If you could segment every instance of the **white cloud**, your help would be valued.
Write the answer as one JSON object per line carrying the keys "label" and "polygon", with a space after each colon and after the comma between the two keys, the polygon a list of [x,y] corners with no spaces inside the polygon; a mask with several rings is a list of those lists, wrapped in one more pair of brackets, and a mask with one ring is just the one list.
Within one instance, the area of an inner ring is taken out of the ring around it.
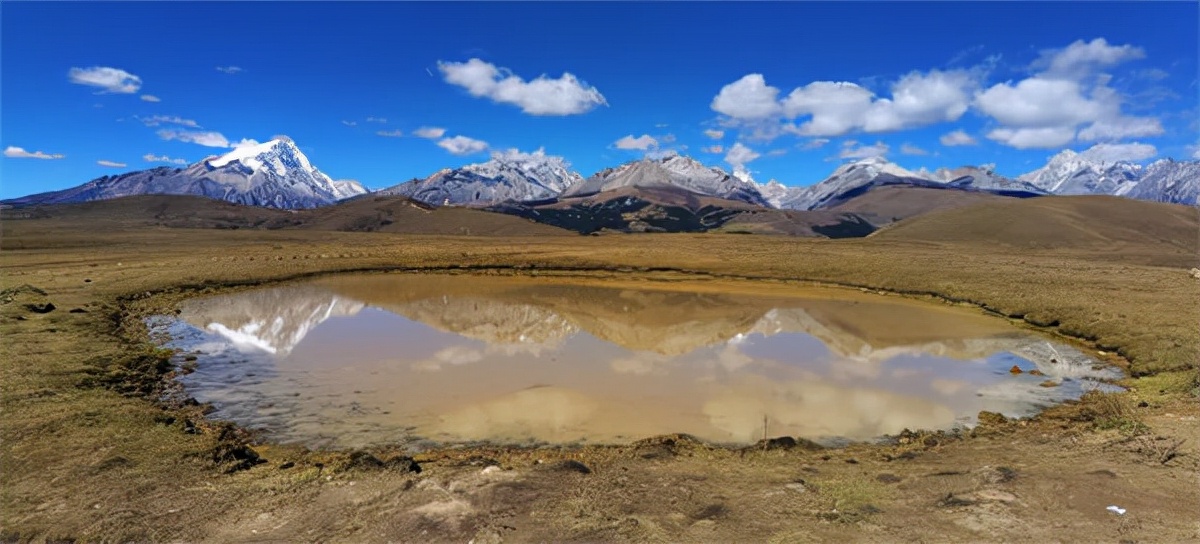
{"label": "white cloud", "polygon": [[1114,140],[1161,135],[1165,132],[1159,119],[1144,117],[1127,117],[1123,116],[1110,119],[1100,120],[1095,122],[1081,130],[1078,135],[1078,139],[1087,141],[1104,140]]}
{"label": "white cloud", "polygon": [[873,94],[868,90],[853,83],[841,82],[817,81],[793,90],[784,101],[783,105],[786,116],[792,118],[811,116],[809,120],[797,127],[797,134],[812,136],[835,136],[844,134],[864,125],[866,111],[870,108]]}
{"label": "white cloud", "polygon": [[956,130],[943,135],[938,139],[942,145],[950,147],[957,146],[966,146],[977,145],[978,141],[973,137],[962,130]]}
{"label": "white cloud", "polygon": [[341,122],[343,125],[352,127],[357,125],[358,124],[356,121],[342,120]]}
{"label": "white cloud", "polygon": [[600,105],[607,105],[607,101],[597,89],[578,80],[573,74],[565,73],[555,80],[544,75],[528,82],[508,70],[475,58],[463,63],[438,61],[438,67],[447,83],[464,87],[472,96],[489,98],[495,102],[512,104],[521,108],[523,112],[532,115],[552,115],[559,116],[585,113]]}
{"label": "white cloud", "polygon": [[184,142],[193,143],[209,147],[214,147],[227,148],[231,147],[230,143],[223,135],[218,132],[212,131],[192,131],[169,129],[162,129],[156,133],[162,140],[175,140]]}
{"label": "white cloud", "polygon": [[909,143],[905,143],[901,145],[900,152],[905,155],[922,156],[929,155],[929,152],[915,145]]}
{"label": "white cloud", "polygon": [[619,149],[630,150],[640,150],[645,151],[653,148],[657,148],[659,144],[658,140],[644,133],[643,135],[635,138],[631,135],[625,136],[614,142],[614,146]]}
{"label": "white cloud", "polygon": [[140,98],[142,101],[156,103],[161,102],[161,99],[155,95],[143,94]]}
{"label": "white cloud", "polygon": [[397,138],[403,136],[402,130],[397,129],[389,131],[377,131],[376,134],[380,136],[387,137],[392,137]]}
{"label": "white cloud", "polygon": [[162,124],[174,124],[194,128],[201,128],[195,120],[186,119],[176,116],[155,115],[151,117],[145,118],[135,116],[135,118],[142,122],[145,126],[149,127],[158,126]]}
{"label": "white cloud", "polygon": [[454,155],[468,155],[481,152],[488,148],[487,142],[459,135],[454,137],[446,138],[438,141],[436,144]]}
{"label": "white cloud", "polygon": [[1075,136],[1075,130],[1072,125],[1063,127],[1021,128],[998,128],[987,133],[987,138],[1018,149],[1026,149],[1037,148],[1046,149],[1062,147],[1072,141]]}
{"label": "white cloud", "polygon": [[94,66],[87,68],[72,67],[68,73],[69,80],[73,83],[101,88],[106,93],[129,94],[136,93],[143,83],[139,77],[123,70],[115,68]]}
{"label": "white cloud", "polygon": [[1142,161],[1157,156],[1157,149],[1153,145],[1134,142],[1134,143],[1115,144],[1103,143],[1097,144],[1081,153],[1080,156],[1088,160],[1109,163],[1121,161]]}
{"label": "white cloud", "polygon": [[377,117],[367,117],[365,122],[371,122],[385,124],[387,123],[387,118]]}
{"label": "white cloud", "polygon": [[1192,154],[1192,158],[1195,159],[1200,160],[1200,146],[1196,146],[1194,151]]}
{"label": "white cloud", "polygon": [[710,106],[714,111],[738,120],[766,119],[778,116],[782,111],[782,107],[777,99],[780,89],[766,85],[764,75],[755,73],[744,76],[737,81],[724,86],[713,100]]}
{"label": "white cloud", "polygon": [[123,168],[127,167],[127,163],[123,163],[105,160],[98,160],[97,164],[101,166],[117,168]]}
{"label": "white cloud", "polygon": [[826,138],[813,138],[799,145],[799,148],[803,150],[810,150],[817,149],[822,147],[830,142],[830,140]]}
{"label": "white cloud", "polygon": [[166,155],[155,155],[151,153],[146,153],[142,158],[147,162],[160,162],[172,164],[183,165],[189,164],[187,160],[180,158],[172,158]]}
{"label": "white cloud", "polygon": [[711,139],[718,140],[723,138],[725,133],[723,130],[709,129],[704,131],[704,134]]}
{"label": "white cloud", "polygon": [[889,152],[890,148],[885,142],[877,142],[872,145],[864,145],[858,146],[856,141],[849,140],[844,142],[838,158],[845,159],[860,159],[885,156]]}
{"label": "white cloud", "polygon": [[215,70],[228,74],[236,74],[244,71],[244,69],[240,67],[236,66],[217,66]]}
{"label": "white cloud", "polygon": [[50,154],[40,151],[29,152],[20,147],[13,146],[9,146],[3,151],[4,157],[13,158],[55,159],[62,159],[66,156],[62,154]]}
{"label": "white cloud", "polygon": [[446,130],[440,127],[434,127],[422,126],[414,131],[414,135],[422,138],[433,139],[441,138],[445,134]]}
{"label": "white cloud", "polygon": [[900,130],[957,120],[966,112],[971,102],[971,95],[977,85],[972,75],[965,71],[943,71],[933,70],[926,74],[912,72],[891,86],[891,99],[882,98],[875,101],[865,115],[863,127],[866,132],[883,132]]}
{"label": "white cloud", "polygon": [[[751,129],[753,139],[769,140],[785,132],[806,136],[839,136],[854,131],[874,133],[908,129],[960,118],[970,106],[972,93],[977,86],[978,74],[963,70],[942,71],[934,70],[927,73],[911,72],[892,84],[889,97],[878,97],[868,89],[851,82],[816,81],[794,89],[782,100],[778,99],[779,89],[768,85],[761,74],[750,74],[722,88],[711,104],[712,109],[727,116],[737,124]],[[808,118],[797,126],[783,120]]]}
{"label": "white cloud", "polygon": [[725,162],[731,165],[737,170],[744,170],[746,164],[760,157],[762,155],[739,142],[730,147],[724,158]]}
{"label": "white cloud", "polygon": [[[256,140],[244,138],[240,141],[232,144],[228,147],[235,148],[250,147],[259,145],[261,143]],[[291,139],[285,136],[275,136],[271,139],[284,139],[291,142]]]}
{"label": "white cloud", "polygon": [[1019,81],[1015,86],[1009,83],[997,84],[979,95],[975,101],[982,112],[1009,126],[1024,127],[1073,126],[1102,117],[1105,113],[1111,113],[1116,105],[1085,97],[1080,83],[1068,80],[1045,79],[1035,77]]}
{"label": "white cloud", "polygon": [[701,150],[706,153],[717,154],[724,152],[724,147],[719,144],[715,144],[707,147],[702,147]]}
{"label": "white cloud", "polygon": [[1042,70],[1016,83],[1007,82],[994,85],[976,96],[975,105],[983,113],[997,120],[1002,126],[987,133],[989,138],[1017,148],[1051,148],[1064,146],[1077,138],[1084,141],[1108,140],[1159,135],[1163,133],[1161,122],[1157,118],[1125,116],[1122,112],[1122,97],[1108,85],[1111,78],[1097,70],[1146,56],[1142,49],[1129,45],[1113,46],[1101,37],[1088,42],[1077,41],[1064,48],[1044,51],[1031,68]]}
{"label": "white cloud", "polygon": [[1145,54],[1142,49],[1128,44],[1119,46],[1109,45],[1104,38],[1096,38],[1089,42],[1078,40],[1062,49],[1052,49],[1043,51],[1041,57],[1034,64],[1034,68],[1044,68],[1042,74],[1048,77],[1078,79],[1087,75],[1098,69],[1112,66],[1126,61],[1144,58]]}

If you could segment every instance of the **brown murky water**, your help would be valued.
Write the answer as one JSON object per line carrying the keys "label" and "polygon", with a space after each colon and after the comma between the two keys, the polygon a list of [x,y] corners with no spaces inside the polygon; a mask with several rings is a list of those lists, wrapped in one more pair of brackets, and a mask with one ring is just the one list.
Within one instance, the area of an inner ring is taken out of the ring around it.
{"label": "brown murky water", "polygon": [[[159,320],[174,346],[199,353],[198,371],[181,378],[191,395],[218,408],[214,416],[264,430],[274,440],[318,447],[358,447],[376,444],[404,444],[417,448],[446,443],[620,443],[678,431],[718,443],[750,443],[767,436],[797,436],[828,442],[867,440],[909,429],[944,429],[971,425],[981,409],[1023,416],[1101,385],[1095,379],[1118,376],[1076,350],[969,310],[847,291],[705,283],[570,283],[555,279],[417,275],[353,275],[188,301],[178,320]],[[1009,374],[1015,364],[1027,373]]]}

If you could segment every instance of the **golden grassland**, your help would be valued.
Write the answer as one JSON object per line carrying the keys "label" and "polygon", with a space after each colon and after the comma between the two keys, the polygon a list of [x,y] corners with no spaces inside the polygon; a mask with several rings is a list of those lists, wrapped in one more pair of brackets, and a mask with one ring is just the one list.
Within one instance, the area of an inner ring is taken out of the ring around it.
{"label": "golden grassland", "polygon": [[[956,210],[905,222],[865,239],[839,241],[720,234],[471,237],[297,230],[192,229],[34,220],[3,221],[0,394],[0,536],[3,540],[238,541],[385,541],[670,540],[866,541],[1079,540],[1185,541],[1199,538],[1197,355],[1200,345],[1200,284],[1187,270],[1197,265],[1195,209],[1157,205],[1129,210],[1121,202],[1047,198],[1035,208]],[[237,428],[203,418],[203,407],[156,402],[173,360],[150,343],[140,319],[195,294],[351,270],[375,270],[576,276],[639,281],[773,284],[786,291],[813,282],[980,307],[1002,319],[1070,338],[1130,372],[1128,394],[1094,395],[1021,423],[986,417],[973,434],[913,433],[892,444],[829,449],[769,445],[733,451],[666,436],[623,447],[450,449],[419,454],[420,474],[405,470],[395,451],[319,452],[262,443]],[[966,239],[960,233],[973,216],[1000,222]],[[1095,226],[1093,205],[1106,210],[1116,227]],[[1026,221],[1016,234],[1002,228],[1006,221]],[[1123,517],[1105,511],[1111,503],[1129,509]],[[47,314],[31,311],[47,301],[57,308]],[[1031,228],[1038,220],[1058,231]]]}

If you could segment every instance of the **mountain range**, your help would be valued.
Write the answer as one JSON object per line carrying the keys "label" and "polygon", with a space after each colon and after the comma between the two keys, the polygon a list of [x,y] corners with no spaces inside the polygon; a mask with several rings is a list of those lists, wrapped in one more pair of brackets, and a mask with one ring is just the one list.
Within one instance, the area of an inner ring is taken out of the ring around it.
{"label": "mountain range", "polygon": [[[993,165],[910,171],[877,156],[839,165],[829,177],[809,186],[791,187],[774,180],[758,184],[744,170],[731,173],[679,154],[631,161],[584,178],[559,156],[511,151],[494,153],[489,161],[441,170],[424,179],[415,179],[372,193],[378,196],[400,196],[433,206],[466,206],[507,213],[585,233],[607,229],[631,231],[678,231],[715,230],[733,219],[761,215],[750,223],[784,225],[783,230],[813,231],[813,226],[862,235],[859,217],[786,215],[784,211],[804,212],[834,210],[860,195],[884,187],[1011,197],[1099,194],[1194,205],[1200,196],[1200,161],[1160,160],[1144,166],[1128,162],[1099,162],[1067,149],[1057,154],[1042,167],[1012,179],[996,173]],[[143,194],[199,195],[244,205],[288,209],[320,207],[370,193],[355,181],[336,181],[316,168],[290,138],[278,137],[265,143],[240,146],[221,156],[208,157],[185,168],[162,167],[99,178],[73,188],[3,201],[6,207],[83,202]],[[873,220],[870,231],[882,224]]]}

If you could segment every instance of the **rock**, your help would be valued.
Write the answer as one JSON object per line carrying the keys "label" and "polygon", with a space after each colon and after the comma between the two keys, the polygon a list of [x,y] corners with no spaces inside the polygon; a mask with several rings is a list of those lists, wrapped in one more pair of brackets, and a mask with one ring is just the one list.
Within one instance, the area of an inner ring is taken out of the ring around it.
{"label": "rock", "polygon": [[799,493],[805,493],[809,491],[804,481],[798,481],[797,482],[787,483],[784,487],[789,490]]}
{"label": "rock", "polygon": [[34,303],[26,304],[25,308],[35,313],[44,314],[54,311],[56,307],[52,302],[45,302],[43,303]]}
{"label": "rock", "polygon": [[289,461],[283,463],[278,467],[280,470],[284,470],[292,468],[296,465],[294,464],[296,463]]}
{"label": "rock", "polygon": [[1044,376],[1045,374],[1041,371],[1038,369],[1032,369],[1027,373],[1033,376]]}
{"label": "rock", "polygon": [[876,480],[882,483],[888,484],[892,484],[901,482],[902,478],[890,473],[879,474],[876,478]]}
{"label": "rock", "polygon": [[399,455],[390,458],[383,462],[383,466],[389,469],[402,472],[419,473],[423,470],[418,463],[411,457]]}
{"label": "rock", "polygon": [[586,465],[579,461],[571,459],[567,459],[554,462],[541,464],[536,467],[540,470],[550,471],[573,472],[583,474],[591,474],[592,470]]}
{"label": "rock", "polygon": [[86,309],[80,308],[74,308],[70,310],[69,309],[69,313],[75,314],[88,313]]}
{"label": "rock", "polygon": [[772,438],[759,441],[754,447],[766,450],[767,449],[789,449],[793,448],[798,444],[794,438],[787,436]]}
{"label": "rock", "polygon": [[1014,365],[1009,370],[1010,374],[1017,375],[1023,373],[1023,371],[1019,366],[1015,365]]}
{"label": "rock", "polygon": [[996,502],[1011,503],[1016,501],[1017,497],[1011,493],[999,490],[991,489],[985,489],[972,494],[974,498],[981,502]]}
{"label": "rock", "polygon": [[1052,380],[1045,380],[1039,384],[1040,387],[1049,388],[1053,387],[1057,387],[1061,384]]}
{"label": "rock", "polygon": [[370,469],[381,468],[384,466],[383,462],[373,455],[365,451],[360,450],[350,453],[348,466],[349,468]]}
{"label": "rock", "polygon": [[942,507],[956,507],[969,506],[977,503],[970,495],[959,496],[949,492],[945,497],[938,501],[937,506]]}
{"label": "rock", "polygon": [[1200,268],[1194,268],[1190,269],[1189,274],[1192,278],[1199,279],[1200,279]]}

